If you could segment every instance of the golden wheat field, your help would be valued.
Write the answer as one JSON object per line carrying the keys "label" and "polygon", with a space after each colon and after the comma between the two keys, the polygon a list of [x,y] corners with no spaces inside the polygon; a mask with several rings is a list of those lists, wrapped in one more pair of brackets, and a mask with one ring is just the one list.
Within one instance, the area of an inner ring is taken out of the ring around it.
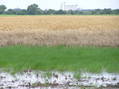
{"label": "golden wheat field", "polygon": [[21,44],[28,45],[78,45],[83,46],[87,45],[96,46],[115,46],[115,47],[119,46],[119,16],[0,16],[0,46],[11,45]]}

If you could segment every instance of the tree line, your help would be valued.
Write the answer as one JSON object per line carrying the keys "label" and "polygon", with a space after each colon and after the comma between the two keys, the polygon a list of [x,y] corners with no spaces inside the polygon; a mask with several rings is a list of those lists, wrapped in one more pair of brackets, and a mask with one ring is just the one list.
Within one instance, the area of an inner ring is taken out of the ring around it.
{"label": "tree line", "polygon": [[108,14],[112,14],[119,15],[119,9],[113,9],[113,10],[109,8],[107,9],[91,9],[77,10],[55,10],[51,9],[45,10],[40,9],[38,5],[36,4],[32,4],[28,6],[27,9],[22,9],[18,8],[14,9],[6,9],[8,8],[4,5],[0,5],[0,14],[15,15],[57,15],[58,13],[58,15],[62,14],[66,15],[64,14],[68,14],[71,15],[69,14],[74,15],[99,15]]}

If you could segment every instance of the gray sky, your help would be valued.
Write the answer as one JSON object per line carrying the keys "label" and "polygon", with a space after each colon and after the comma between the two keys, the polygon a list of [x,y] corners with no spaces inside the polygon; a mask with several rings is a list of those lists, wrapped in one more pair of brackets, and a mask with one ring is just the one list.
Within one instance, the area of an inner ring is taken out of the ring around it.
{"label": "gray sky", "polygon": [[41,9],[60,9],[61,7],[61,3],[66,2],[75,2],[79,3],[80,8],[85,9],[94,9],[101,8],[99,9],[108,8],[116,9],[118,8],[119,10],[119,0],[0,0],[0,4],[4,4],[5,5],[9,8],[22,8],[26,9],[28,5],[35,3],[38,4]]}

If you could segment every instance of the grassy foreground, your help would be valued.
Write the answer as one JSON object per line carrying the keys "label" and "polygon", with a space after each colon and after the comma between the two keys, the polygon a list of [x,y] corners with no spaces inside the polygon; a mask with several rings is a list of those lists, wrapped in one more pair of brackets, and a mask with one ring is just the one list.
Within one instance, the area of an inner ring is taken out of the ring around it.
{"label": "grassy foreground", "polygon": [[58,46],[54,47],[38,46],[10,46],[6,47],[1,47],[0,50],[0,68],[12,68],[16,71],[27,70],[25,69],[42,70],[56,70],[63,71],[61,70],[72,71],[76,71],[83,70],[91,72],[101,72],[99,71],[105,70],[109,72],[119,72],[119,48],[110,48],[102,47],[104,48],[96,47],[72,47]]}

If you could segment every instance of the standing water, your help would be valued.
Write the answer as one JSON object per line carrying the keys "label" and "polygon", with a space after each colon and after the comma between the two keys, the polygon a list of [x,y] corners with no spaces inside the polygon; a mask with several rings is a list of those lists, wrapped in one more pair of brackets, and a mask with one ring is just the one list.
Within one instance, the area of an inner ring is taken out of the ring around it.
{"label": "standing water", "polygon": [[93,89],[93,87],[97,88],[101,87],[106,88],[112,87],[110,88],[119,88],[119,74],[116,74],[104,72],[99,74],[86,73],[82,73],[78,76],[80,77],[75,77],[75,72],[62,72],[52,71],[48,72],[40,71],[39,72],[33,71],[26,71],[28,72],[17,73],[12,75],[12,74],[5,72],[0,72],[0,89],[29,89],[27,88],[34,89],[80,89],[82,87],[91,87],[91,89]]}

